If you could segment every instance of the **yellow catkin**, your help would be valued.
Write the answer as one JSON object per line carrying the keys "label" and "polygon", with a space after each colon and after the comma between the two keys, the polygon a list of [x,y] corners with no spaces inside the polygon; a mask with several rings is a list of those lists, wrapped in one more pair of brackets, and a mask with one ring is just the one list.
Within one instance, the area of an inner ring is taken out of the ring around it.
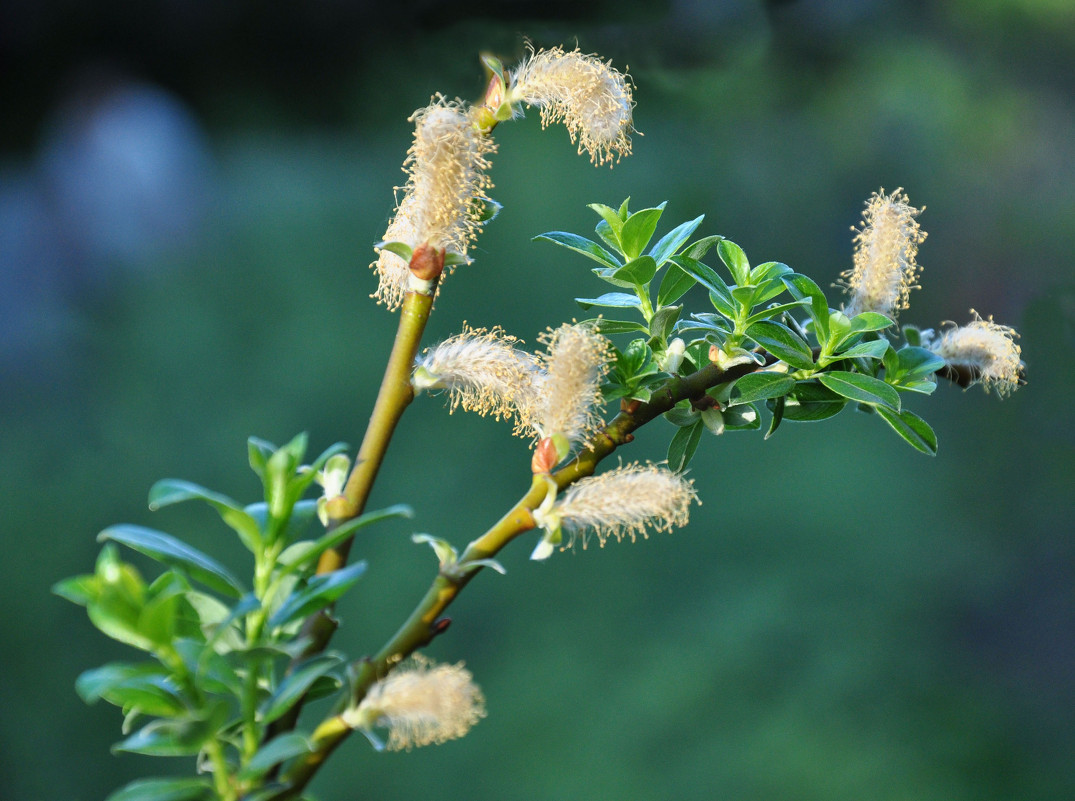
{"label": "yellow catkin", "polygon": [[446,389],[449,393],[451,411],[458,407],[484,415],[491,414],[498,419],[502,417],[511,418],[519,406],[528,406],[538,368],[531,355],[516,348],[517,339],[504,333],[498,326],[490,330],[469,328],[464,325],[464,330],[426,351],[418,361],[413,382],[417,388]]}
{"label": "yellow catkin", "polygon": [[395,751],[441,743],[464,736],[486,714],[484,697],[461,662],[455,665],[437,664],[419,655],[415,655],[382,680],[372,685],[360,705],[344,714],[344,718],[352,727],[368,730],[374,726],[388,727],[389,732],[387,750]]}
{"label": "yellow catkin", "polygon": [[[479,218],[482,206],[492,185],[486,173],[489,166],[488,156],[496,149],[493,142],[476,127],[469,107],[460,101],[448,101],[438,96],[426,107],[415,112],[410,119],[415,123],[414,139],[403,164],[408,177],[404,195],[382,241],[401,241],[415,248],[424,244],[465,257],[480,228]],[[377,271],[380,286],[373,296],[394,310],[401,303],[409,278],[408,266],[398,256],[382,250],[371,267]]]}
{"label": "yellow catkin", "polygon": [[587,535],[592,533],[603,546],[610,537],[619,541],[626,536],[633,541],[639,535],[646,536],[648,529],[667,531],[687,525],[690,504],[698,500],[691,481],[665,468],[637,463],[617,468],[599,475],[581,479],[573,485],[558,499],[553,511],[561,524],[571,535],[571,545],[580,540],[585,547]]}
{"label": "yellow catkin", "polygon": [[930,344],[930,349],[951,365],[973,368],[977,373],[976,383],[980,383],[986,391],[994,391],[1001,397],[1005,397],[1018,387],[1023,364],[1021,360],[1021,348],[1014,340],[1019,336],[1013,328],[995,323],[991,317],[984,319],[972,309],[973,320],[967,325],[948,328],[935,342]]}
{"label": "yellow catkin", "polygon": [[512,72],[508,99],[540,108],[543,127],[559,122],[564,124],[573,142],[578,141],[579,153],[588,152],[593,163],[600,165],[630,154],[633,106],[632,89],[628,78],[594,55],[581,53],[578,49],[568,52],[559,47],[533,52]]}
{"label": "yellow catkin", "polygon": [[894,318],[900,310],[907,308],[910,290],[917,288],[916,280],[922,270],[916,262],[918,246],[926,237],[915,218],[924,210],[912,207],[901,187],[887,196],[883,188],[867,200],[861,226],[856,231],[853,269],[841,274],[851,298],[845,310],[849,317],[864,312],[878,312]]}
{"label": "yellow catkin", "polygon": [[611,344],[590,324],[564,324],[555,330],[551,329],[537,338],[546,348],[546,352],[537,356],[542,372],[535,382],[535,390],[529,404],[519,410],[524,429],[540,439],[560,434],[573,444],[584,442],[602,421],[598,410],[601,402],[601,383],[608,371],[611,358]]}

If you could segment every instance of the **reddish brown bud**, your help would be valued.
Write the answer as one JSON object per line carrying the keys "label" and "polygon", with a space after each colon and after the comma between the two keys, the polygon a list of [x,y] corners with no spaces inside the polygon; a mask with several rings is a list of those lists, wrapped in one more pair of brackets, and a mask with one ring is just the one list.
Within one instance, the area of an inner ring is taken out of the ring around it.
{"label": "reddish brown bud", "polygon": [[410,272],[421,280],[430,281],[440,276],[444,269],[445,257],[445,250],[437,248],[427,243],[423,243],[414,249],[409,265]]}
{"label": "reddish brown bud", "polygon": [[557,449],[551,437],[546,437],[539,442],[534,451],[532,462],[532,471],[536,474],[550,472],[559,463],[560,459]]}

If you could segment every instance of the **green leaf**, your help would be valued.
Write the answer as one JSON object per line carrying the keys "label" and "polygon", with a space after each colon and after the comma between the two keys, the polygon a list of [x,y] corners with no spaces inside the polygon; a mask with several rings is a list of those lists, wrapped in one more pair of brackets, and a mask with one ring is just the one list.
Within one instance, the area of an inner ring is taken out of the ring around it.
{"label": "green leaf", "polygon": [[409,265],[413,256],[413,248],[404,242],[400,241],[384,241],[374,244],[376,249],[390,252],[396,255]]}
{"label": "green leaf", "polygon": [[830,371],[818,375],[817,379],[825,386],[834,392],[846,398],[865,404],[886,406],[898,412],[900,408],[900,399],[898,393],[893,387],[881,380],[862,374],[843,371]]}
{"label": "green leaf", "polygon": [[711,235],[698,240],[690,245],[684,250],[682,255],[698,261],[703,258],[711,248],[725,238],[720,235]]}
{"label": "green leaf", "polygon": [[875,331],[882,330],[894,325],[894,321],[882,314],[875,312],[863,312],[851,319],[851,330],[856,333]]}
{"label": "green leaf", "polygon": [[585,322],[592,322],[602,335],[610,335],[627,333],[648,332],[649,330],[645,324],[637,321],[628,321],[612,320],[604,318],[594,318],[593,320]]}
{"label": "green leaf", "polygon": [[623,220],[617,211],[608,206],[602,204],[594,203],[587,206],[600,215],[612,233],[615,241],[619,242],[623,224]]}
{"label": "green leaf", "polygon": [[752,430],[760,428],[760,416],[755,405],[751,403],[733,406],[725,409],[722,414],[726,430]]}
{"label": "green leaf", "polygon": [[273,695],[262,704],[259,710],[260,723],[268,724],[282,716],[297,703],[316,680],[338,666],[342,662],[338,657],[322,655],[315,657],[299,666],[280,683]]}
{"label": "green leaf", "polygon": [[613,273],[614,278],[621,281],[627,281],[636,286],[646,286],[653,279],[657,269],[657,264],[651,256],[644,255],[633,259]]}
{"label": "green leaf", "polygon": [[179,694],[179,688],[163,667],[156,663],[111,663],[82,673],[76,681],[76,691],[85,702],[91,704],[101,699],[124,709],[137,709],[141,713],[155,716],[170,717],[181,715],[186,711],[186,706]]}
{"label": "green leaf", "polygon": [[691,426],[679,428],[670,443],[667,455],[668,468],[675,472],[681,472],[686,469],[694,455],[705,427],[703,421],[699,420]]}
{"label": "green leaf", "polygon": [[906,441],[916,449],[931,456],[936,455],[938,446],[935,432],[923,419],[908,410],[904,410],[898,414],[886,408],[878,406],[877,411],[884,420]]}
{"label": "green leaf", "polygon": [[804,299],[780,304],[776,304],[754,313],[747,317],[745,323],[748,326],[756,322],[773,318],[781,314],[786,311],[799,308],[810,301]]}
{"label": "green leaf", "polygon": [[603,242],[616,253],[622,254],[622,250],[618,235],[618,228],[615,232],[605,220],[600,220],[595,227],[595,231]]}
{"label": "green leaf", "polygon": [[946,363],[944,359],[933,352],[924,348],[912,346],[906,346],[897,351],[898,361],[898,377],[903,381],[919,378],[925,378],[931,376],[936,372],[944,367]]}
{"label": "green leaf", "polygon": [[248,440],[248,456],[251,469],[257,474],[259,478],[263,479],[268,459],[276,449],[275,445],[264,440],[251,436]]}
{"label": "green leaf", "polygon": [[813,280],[804,275],[794,273],[781,276],[781,279],[787,287],[792,296],[799,300],[809,300],[808,310],[818,333],[818,339],[822,342],[827,341],[829,334],[829,307],[828,302],[823,292]]}
{"label": "green leaf", "polygon": [[769,280],[776,280],[793,272],[791,268],[780,262],[771,261],[758,265],[751,270],[749,283],[760,285]]}
{"label": "green leaf", "polygon": [[239,773],[239,780],[248,781],[258,778],[266,773],[276,765],[294,757],[313,751],[313,744],[306,735],[296,732],[288,732],[279,735],[259,749]]}
{"label": "green leaf", "polygon": [[305,617],[332,604],[357,582],[367,567],[365,561],[360,561],[339,570],[313,577],[304,589],[295,592],[285,600],[270,618],[269,625],[274,628],[280,627],[296,619]]}
{"label": "green leaf", "polygon": [[657,295],[657,306],[670,305],[680,298],[695,285],[696,279],[674,263],[670,263],[661,281]]}
{"label": "green leaf", "polygon": [[165,533],[135,525],[118,525],[107,528],[98,535],[98,541],[111,540],[125,545],[158,561],[186,572],[190,577],[223,594],[236,598],[242,597],[244,591],[240,582],[225,568],[206,554]]}
{"label": "green leaf", "polygon": [[774,321],[758,321],[745,330],[748,337],[774,356],[796,369],[811,369],[815,364],[810,346],[795,332],[785,325]]}
{"label": "green leaf", "polygon": [[717,244],[718,253],[721,259],[728,268],[735,284],[742,286],[750,284],[750,265],[743,250],[736,244],[728,239],[724,239]]}
{"label": "green leaf", "polygon": [[551,232],[533,237],[533,241],[545,240],[577,252],[609,268],[616,269],[621,266],[620,262],[603,248],[596,243],[575,234],[564,232]]}
{"label": "green leaf", "polygon": [[575,300],[584,310],[594,307],[592,306],[623,308],[640,308],[641,302],[636,295],[625,293],[610,292],[602,295],[597,298],[575,298]]}
{"label": "green leaf", "polygon": [[826,388],[815,380],[806,380],[797,382],[795,390],[786,397],[782,419],[800,422],[811,422],[827,419],[839,413],[847,405],[847,400],[842,396]]}
{"label": "green leaf", "polygon": [[865,342],[861,342],[853,346],[847,350],[839,353],[831,357],[830,361],[834,361],[839,359],[862,358],[881,359],[889,348],[888,340],[880,339]]}
{"label": "green leaf", "polygon": [[174,479],[165,479],[155,483],[149,493],[149,509],[155,511],[165,506],[189,500],[201,500],[213,507],[227,525],[236,531],[244,545],[254,554],[261,551],[261,535],[257,523],[238,503],[224,495],[211,491],[191,482]]}
{"label": "green leaf", "polygon": [[645,209],[631,214],[624,222],[620,238],[624,254],[630,260],[642,255],[654,233],[665,206],[666,202],[654,208]]}
{"label": "green leaf", "polygon": [[685,404],[676,406],[664,413],[664,418],[677,427],[684,427],[693,425],[699,420],[700,412]]}
{"label": "green leaf", "polygon": [[751,307],[757,306],[768,302],[785,291],[786,287],[782,281],[778,278],[771,278],[757,284],[750,301]]}
{"label": "green leaf", "polygon": [[766,441],[774,434],[782,421],[787,398],[784,395],[770,400],[771,419],[769,428],[764,437]]}
{"label": "green leaf", "polygon": [[650,322],[650,331],[652,335],[662,341],[666,341],[670,335],[677,321],[682,310],[682,305],[677,306],[665,306],[658,309],[654,314]]}
{"label": "green leaf", "polygon": [[152,778],[136,780],[109,795],[105,801],[209,801],[215,796],[209,778]]}
{"label": "green leaf", "polygon": [[672,257],[671,261],[710,291],[731,299],[731,290],[725,281],[711,268],[701,262],[686,255],[680,255]]}
{"label": "green leaf", "polygon": [[732,385],[729,404],[733,406],[785,395],[795,387],[795,379],[783,374],[763,372],[754,372],[741,377]]}
{"label": "green leaf", "polygon": [[113,752],[139,753],[154,756],[192,756],[198,754],[207,741],[217,734],[219,727],[226,721],[227,709],[223,702],[202,716],[179,719],[158,720],[151,722],[135,733],[112,747]]}
{"label": "green leaf", "polygon": [[658,242],[650,251],[650,255],[654,260],[658,268],[664,264],[670,257],[676,253],[697,228],[703,220],[705,215],[703,214],[691,221],[681,224],[664,236]]}
{"label": "green leaf", "polygon": [[63,579],[52,586],[51,591],[57,595],[81,606],[86,606],[97,598],[99,594],[99,583],[95,575],[87,574]]}

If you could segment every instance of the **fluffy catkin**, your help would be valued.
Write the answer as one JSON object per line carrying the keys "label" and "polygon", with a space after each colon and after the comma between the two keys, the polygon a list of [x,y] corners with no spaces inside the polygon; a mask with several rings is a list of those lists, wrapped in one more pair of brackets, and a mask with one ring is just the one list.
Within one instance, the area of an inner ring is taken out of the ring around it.
{"label": "fluffy catkin", "polygon": [[[424,244],[464,256],[481,226],[478,221],[482,202],[492,184],[485,171],[489,168],[488,156],[496,149],[490,138],[479,131],[473,121],[468,107],[460,101],[449,101],[437,96],[428,106],[415,112],[410,119],[415,123],[414,139],[403,164],[408,177],[404,195],[382,241],[402,241],[414,248]],[[379,286],[374,296],[394,310],[401,303],[409,277],[407,266],[398,256],[382,250],[372,268],[378,272]]]}
{"label": "fluffy catkin", "polygon": [[855,231],[853,269],[842,274],[851,298],[845,310],[848,317],[863,312],[878,312],[894,318],[900,310],[907,308],[910,290],[917,288],[916,281],[921,269],[916,262],[918,246],[926,237],[915,218],[924,210],[912,207],[906,194],[899,188],[887,196],[883,189],[873,194],[866,203],[861,227]]}
{"label": "fluffy catkin", "polygon": [[550,329],[537,339],[546,346],[546,352],[537,356],[542,372],[535,382],[535,391],[526,406],[520,406],[520,416],[524,429],[540,439],[560,434],[573,444],[584,442],[592,431],[602,423],[598,410],[601,400],[601,383],[608,371],[611,357],[610,344],[591,324],[565,324],[554,330]]}
{"label": "fluffy catkin", "polygon": [[949,328],[934,342],[930,344],[930,349],[951,365],[975,368],[978,375],[975,383],[980,383],[986,391],[994,390],[1002,398],[1018,388],[1022,366],[1021,349],[1014,341],[1018,335],[1013,328],[995,323],[992,318],[984,319],[972,309],[973,320],[967,325]]}
{"label": "fluffy catkin", "polygon": [[599,165],[630,154],[633,103],[631,86],[627,77],[593,55],[581,53],[578,49],[569,52],[558,47],[533,52],[511,74],[510,99],[540,108],[543,127],[558,122],[564,123],[573,142],[578,141],[580,153],[589,152],[592,162]]}
{"label": "fluffy catkin", "polygon": [[698,500],[692,483],[680,475],[653,465],[644,466],[637,463],[617,468],[599,475],[581,479],[573,485],[558,499],[553,511],[566,531],[571,533],[571,545],[580,539],[585,547],[587,534],[592,532],[603,546],[608,539],[613,537],[618,541],[627,535],[632,541],[639,535],[646,536],[647,526],[661,532],[688,524],[690,503]]}
{"label": "fluffy catkin", "polygon": [[465,410],[502,417],[512,418],[519,406],[529,405],[538,368],[530,354],[513,347],[518,339],[507,335],[498,327],[491,330],[467,328],[464,324],[464,330],[426,351],[418,361],[413,382],[416,388],[448,389],[451,411],[460,406]]}
{"label": "fluffy catkin", "polygon": [[389,728],[388,750],[397,751],[441,743],[464,736],[475,723],[486,715],[484,698],[479,688],[473,683],[472,674],[460,663],[453,665],[437,664],[417,654],[379,682],[372,685],[360,705],[343,716],[355,728],[370,730],[375,725]]}

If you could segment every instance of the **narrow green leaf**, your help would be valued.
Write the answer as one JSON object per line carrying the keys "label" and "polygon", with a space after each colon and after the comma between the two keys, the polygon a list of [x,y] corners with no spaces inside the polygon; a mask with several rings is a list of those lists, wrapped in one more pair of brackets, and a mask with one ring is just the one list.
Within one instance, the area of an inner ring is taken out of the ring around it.
{"label": "narrow green leaf", "polygon": [[705,427],[703,421],[699,420],[692,425],[679,428],[670,443],[667,455],[668,468],[675,472],[681,472],[687,468],[696,451]]}
{"label": "narrow green leaf", "polygon": [[667,341],[682,310],[682,305],[677,306],[665,306],[658,309],[654,314],[650,322],[650,331],[652,336],[656,337],[662,341]]}
{"label": "narrow green leaf", "polygon": [[679,225],[659,240],[650,251],[650,255],[655,261],[658,268],[664,264],[671,256],[675,254],[693,233],[703,220],[704,214],[692,220]]}
{"label": "narrow green leaf", "polygon": [[239,580],[220,564],[204,553],[165,533],[135,525],[118,525],[107,528],[98,535],[98,541],[111,540],[125,545],[158,561],[186,572],[190,577],[223,594],[236,598],[242,597],[244,591]]}
{"label": "narrow green leaf", "polygon": [[742,286],[750,284],[750,266],[744,251],[736,243],[724,239],[717,244],[718,254],[729,270],[735,284]]}
{"label": "narrow green leaf", "polygon": [[366,562],[360,561],[339,570],[313,577],[305,588],[294,593],[276,610],[269,620],[269,625],[274,628],[282,626],[296,619],[307,616],[332,604],[357,582],[366,569]]}
{"label": "narrow green leaf", "polygon": [[909,410],[904,410],[898,414],[886,408],[879,406],[875,409],[885,421],[906,441],[916,449],[931,456],[936,455],[938,446],[936,434],[926,421]]}
{"label": "narrow green leaf", "polygon": [[627,281],[636,286],[647,286],[656,274],[657,264],[653,258],[647,255],[643,255],[631,260],[622,267],[616,270],[612,277],[622,281]]}
{"label": "narrow green leaf", "polygon": [[888,340],[880,339],[860,343],[855,345],[847,350],[837,354],[832,357],[831,362],[838,359],[861,358],[881,359],[889,348]]}
{"label": "narrow green leaf", "polygon": [[827,341],[829,334],[829,304],[823,292],[813,280],[804,275],[792,273],[780,277],[792,295],[798,300],[809,300],[808,310],[818,333],[818,339],[822,342]]}
{"label": "narrow green leaf", "polygon": [[176,683],[158,663],[113,663],[82,673],[76,681],[76,692],[89,704],[101,699],[121,708],[136,708],[143,714],[165,717],[181,715],[186,709]]}
{"label": "narrow green leaf", "polygon": [[413,256],[413,248],[404,242],[400,241],[382,241],[375,245],[375,249],[388,251],[399,257],[405,262],[409,264]]}
{"label": "narrow green leaf", "polygon": [[596,298],[575,298],[575,300],[584,310],[596,306],[603,307],[626,308],[640,308],[641,303],[638,297],[634,294],[610,292],[612,293],[606,293]]}
{"label": "narrow green leaf", "polygon": [[795,387],[795,379],[783,374],[763,372],[754,372],[741,377],[732,385],[729,405],[733,406],[785,395]]}
{"label": "narrow green leaf", "polygon": [[774,434],[782,421],[786,400],[785,395],[771,400],[770,411],[771,409],[771,419],[769,428],[764,437],[766,441]]}
{"label": "narrow green leaf", "polygon": [[244,545],[254,554],[261,550],[261,535],[257,523],[237,502],[226,496],[209,490],[194,483],[175,479],[165,479],[155,483],[149,491],[149,507],[153,512],[165,506],[189,500],[201,500],[214,508],[226,524],[236,531]]}
{"label": "narrow green leaf", "polygon": [[239,773],[240,780],[249,781],[257,778],[263,775],[276,765],[294,757],[311,752],[314,746],[306,735],[296,732],[288,732],[279,735],[259,749]]}
{"label": "narrow green leaf", "polygon": [[672,257],[671,261],[710,291],[731,299],[731,290],[727,284],[714,270],[703,263],[686,255],[680,255]]}
{"label": "narrow green leaf", "polygon": [[810,302],[806,299],[773,305],[753,314],[746,318],[746,325],[749,326],[756,322],[774,318],[787,311],[802,307]]}
{"label": "narrow green leaf", "polygon": [[623,225],[623,220],[617,211],[608,206],[602,204],[594,203],[587,206],[600,215],[614,234],[616,242],[618,242]]}
{"label": "narrow green leaf", "polygon": [[654,208],[644,209],[630,215],[624,223],[621,233],[620,239],[625,256],[630,260],[642,255],[654,233],[665,206],[666,202]]}
{"label": "narrow green leaf", "polygon": [[710,235],[690,244],[683,252],[684,256],[697,260],[702,259],[708,252],[711,248],[725,238],[720,235]]}
{"label": "narrow green leaf", "polygon": [[756,266],[751,270],[749,282],[757,285],[761,285],[769,280],[775,280],[792,273],[792,269],[785,264],[778,262],[770,261]]}
{"label": "narrow green leaf", "polygon": [[832,371],[818,374],[817,379],[829,389],[846,398],[865,404],[886,406],[898,412],[900,408],[900,400],[898,392],[891,386],[883,381],[866,375],[844,371]]}
{"label": "narrow green leaf", "polygon": [[153,756],[192,756],[198,754],[207,741],[216,733],[216,728],[210,721],[201,719],[187,719],[183,720],[157,720],[148,724],[137,732],[111,747],[113,752],[122,752],[137,753]]}
{"label": "narrow green leaf", "polygon": [[674,263],[669,263],[659,287],[657,295],[657,306],[672,305],[696,284],[696,279]]}
{"label": "narrow green leaf", "polygon": [[618,229],[612,229],[606,220],[600,220],[595,227],[595,231],[601,240],[610,248],[613,253],[622,255],[622,248],[619,239]]}
{"label": "narrow green leaf", "polygon": [[251,469],[257,474],[259,478],[263,479],[268,459],[276,449],[275,445],[264,440],[251,436],[248,440],[248,456]]}
{"label": "narrow green leaf", "polygon": [[598,327],[601,334],[606,335],[629,333],[644,332],[648,333],[649,330],[645,324],[635,321],[624,321],[607,319],[603,318],[594,318],[591,322]]}
{"label": "narrow green leaf", "polygon": [[798,334],[782,323],[767,320],[754,323],[745,331],[748,337],[770,353],[796,369],[811,369],[815,364],[810,346]]}
{"label": "narrow green leaf", "polygon": [[105,801],[208,801],[215,796],[209,778],[152,778],[136,780],[109,795]]}
{"label": "narrow green leaf", "polygon": [[851,319],[851,331],[858,333],[882,330],[894,325],[894,321],[882,314],[875,312],[863,312]]}
{"label": "narrow green leaf", "polygon": [[303,664],[283,680],[271,697],[262,704],[259,710],[260,723],[267,724],[279,718],[298,702],[312,684],[340,664],[342,660],[333,656],[318,656]]}
{"label": "narrow green leaf", "polygon": [[757,407],[752,403],[730,406],[722,412],[724,425],[727,430],[755,430],[760,428],[760,417]]}
{"label": "narrow green leaf", "polygon": [[933,352],[924,348],[912,346],[906,346],[897,351],[899,376],[902,380],[917,378],[924,378],[930,376],[945,366],[945,360]]}
{"label": "narrow green leaf", "polygon": [[596,243],[575,234],[564,232],[551,232],[533,237],[533,241],[545,240],[582,254],[606,267],[615,269],[621,266],[620,262],[603,248]]}
{"label": "narrow green leaf", "polygon": [[96,576],[87,574],[63,579],[52,586],[51,591],[57,595],[81,606],[85,606],[94,601],[99,596],[99,583]]}

